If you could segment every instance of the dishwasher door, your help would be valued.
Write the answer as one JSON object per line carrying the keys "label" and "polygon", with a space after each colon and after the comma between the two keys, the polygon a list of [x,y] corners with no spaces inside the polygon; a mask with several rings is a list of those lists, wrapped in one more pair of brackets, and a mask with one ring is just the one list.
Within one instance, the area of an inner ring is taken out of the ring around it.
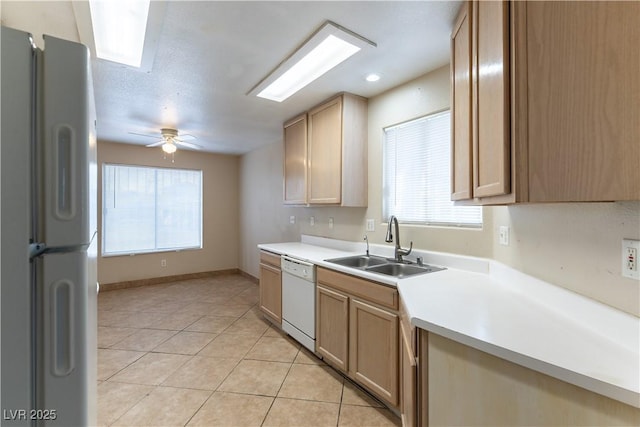
{"label": "dishwasher door", "polygon": [[315,353],[315,266],[298,260],[282,257],[282,329],[310,350]]}

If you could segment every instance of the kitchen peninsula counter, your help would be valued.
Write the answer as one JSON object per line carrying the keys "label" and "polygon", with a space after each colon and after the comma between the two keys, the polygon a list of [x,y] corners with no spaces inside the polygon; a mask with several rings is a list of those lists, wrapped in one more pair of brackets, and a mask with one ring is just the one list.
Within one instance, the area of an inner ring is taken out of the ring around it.
{"label": "kitchen peninsula counter", "polygon": [[[640,320],[636,317],[557,286],[539,280],[491,260],[414,250],[415,255],[424,257],[425,263],[446,266],[446,270],[399,279],[329,263],[327,259],[364,253],[364,243],[303,236],[302,242],[267,244],[258,245],[261,249],[305,259],[318,265],[397,287],[412,324],[420,328],[516,364],[630,405],[640,409]],[[371,245],[371,253],[390,257],[393,249],[386,245]]]}

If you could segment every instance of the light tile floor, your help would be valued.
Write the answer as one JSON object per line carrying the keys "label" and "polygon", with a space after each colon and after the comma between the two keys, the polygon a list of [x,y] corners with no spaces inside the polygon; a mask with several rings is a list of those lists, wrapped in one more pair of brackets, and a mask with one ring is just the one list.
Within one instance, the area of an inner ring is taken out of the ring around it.
{"label": "light tile floor", "polygon": [[144,287],[102,292],[99,296],[98,325],[98,424],[105,426],[400,426],[400,419],[323,362],[263,319],[257,306],[259,295],[258,286],[238,274]]}

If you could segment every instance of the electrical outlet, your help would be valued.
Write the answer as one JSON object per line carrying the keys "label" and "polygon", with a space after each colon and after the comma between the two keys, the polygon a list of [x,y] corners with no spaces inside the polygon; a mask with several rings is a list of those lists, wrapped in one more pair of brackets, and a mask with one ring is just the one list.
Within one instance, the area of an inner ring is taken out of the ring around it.
{"label": "electrical outlet", "polygon": [[310,226],[314,226],[315,224],[315,217],[313,216],[311,216],[309,220],[309,222]]}
{"label": "electrical outlet", "polygon": [[334,225],[334,219],[333,217],[329,217],[328,224],[330,229],[333,229]]}
{"label": "electrical outlet", "polygon": [[511,245],[510,244],[510,228],[507,226],[500,226],[499,229],[499,241],[500,245],[507,246]]}
{"label": "electrical outlet", "polygon": [[367,219],[366,222],[366,231],[375,231],[375,220],[373,219]]}
{"label": "electrical outlet", "polygon": [[161,262],[161,267],[166,267],[167,265],[166,259],[162,259]]}
{"label": "electrical outlet", "polygon": [[622,248],[622,276],[630,278],[640,280],[640,272],[638,266],[638,255],[640,252],[640,240],[623,239]]}
{"label": "electrical outlet", "polygon": [[289,219],[290,224],[295,224],[296,220],[296,217],[293,215],[291,215]]}

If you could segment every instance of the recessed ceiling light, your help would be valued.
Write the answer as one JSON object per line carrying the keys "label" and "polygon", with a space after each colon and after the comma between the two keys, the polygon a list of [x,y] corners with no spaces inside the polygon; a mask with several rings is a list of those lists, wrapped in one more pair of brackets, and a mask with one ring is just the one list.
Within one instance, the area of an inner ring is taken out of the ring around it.
{"label": "recessed ceiling light", "polygon": [[368,75],[367,75],[365,79],[369,82],[375,82],[379,80],[380,80],[380,76],[378,74],[372,73]]}
{"label": "recessed ceiling light", "polygon": [[289,57],[259,83],[250,90],[248,94],[280,102],[286,99],[351,56],[366,47],[376,47],[374,43],[329,21],[328,21]]}

